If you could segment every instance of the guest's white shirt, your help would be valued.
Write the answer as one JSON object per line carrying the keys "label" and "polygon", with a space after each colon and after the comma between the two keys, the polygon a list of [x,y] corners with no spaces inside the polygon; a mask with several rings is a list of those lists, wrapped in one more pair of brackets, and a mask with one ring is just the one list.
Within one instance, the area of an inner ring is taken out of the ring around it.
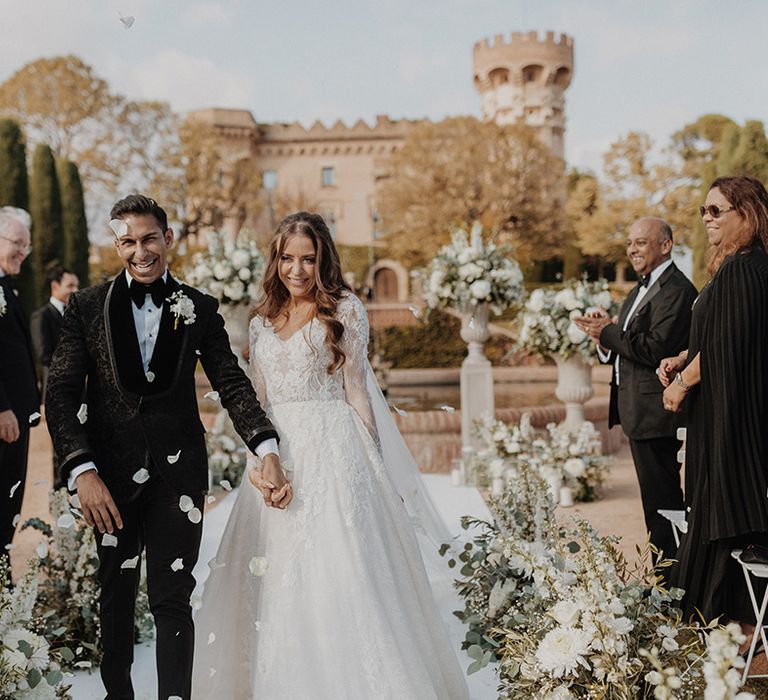
{"label": "guest's white shirt", "polygon": [[59,313],[63,316],[65,308],[65,304],[62,301],[52,296],[49,299],[49,303],[56,308]]}
{"label": "guest's white shirt", "polygon": [[[131,300],[132,312],[142,360],[144,372],[147,373],[159,332],[162,313],[162,308],[155,305],[149,292],[141,309]],[[76,481],[79,475],[90,470],[98,471],[94,462],[90,461],[82,464],[72,469],[68,481],[68,487],[70,491],[76,490]],[[269,438],[260,443],[256,448],[256,455],[262,460],[267,454],[279,454],[277,439]],[[134,280],[127,271],[124,272],[129,288]],[[163,281],[167,282],[168,273],[167,268],[163,275]]]}
{"label": "guest's white shirt", "polygon": [[[624,321],[622,328],[622,332],[626,331],[633,316],[639,305],[650,289],[658,280],[665,270],[674,262],[670,259],[657,266],[650,274],[650,278],[647,286],[640,286],[636,297]],[[610,361],[610,352],[606,351],[598,344],[597,349],[599,358],[604,362]],[[619,364],[621,358],[617,355],[614,361],[616,384],[618,387],[620,381]]]}

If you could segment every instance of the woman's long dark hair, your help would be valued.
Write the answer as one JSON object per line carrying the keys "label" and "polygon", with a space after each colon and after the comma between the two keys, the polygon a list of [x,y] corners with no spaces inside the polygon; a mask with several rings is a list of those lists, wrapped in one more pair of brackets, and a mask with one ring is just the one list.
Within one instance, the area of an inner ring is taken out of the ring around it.
{"label": "woman's long dark hair", "polygon": [[280,222],[270,243],[267,264],[263,282],[264,297],[254,312],[271,323],[282,316],[287,320],[289,316],[288,308],[290,294],[278,275],[280,260],[289,238],[296,235],[304,235],[312,240],[316,254],[315,277],[312,289],[316,306],[316,317],[327,327],[326,342],[334,358],[327,368],[330,374],[345,364],[346,356],[339,345],[345,328],[335,317],[338,303],[344,294],[352,291],[348,283],[344,280],[339,256],[326,223],[320,215],[302,211],[289,215]]}

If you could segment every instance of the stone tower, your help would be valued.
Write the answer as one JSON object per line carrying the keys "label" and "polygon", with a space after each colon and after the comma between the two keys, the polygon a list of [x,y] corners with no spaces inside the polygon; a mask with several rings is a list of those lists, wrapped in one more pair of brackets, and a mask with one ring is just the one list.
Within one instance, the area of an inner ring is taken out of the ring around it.
{"label": "stone tower", "polygon": [[508,40],[502,35],[497,35],[491,40],[481,40],[474,45],[473,52],[474,85],[481,95],[483,116],[500,124],[509,124],[521,121],[537,130],[540,138],[559,158],[564,159],[565,91],[570,84],[573,72],[573,39],[565,34],[557,35],[548,31],[542,40],[536,31],[526,33],[513,32]]}

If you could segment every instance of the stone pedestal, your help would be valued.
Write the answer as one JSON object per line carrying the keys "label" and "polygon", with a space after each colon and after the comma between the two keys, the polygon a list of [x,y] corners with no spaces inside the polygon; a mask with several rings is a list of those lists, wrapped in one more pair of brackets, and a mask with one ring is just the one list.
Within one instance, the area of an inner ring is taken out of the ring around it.
{"label": "stone pedestal", "polygon": [[471,307],[462,317],[461,337],[468,345],[468,354],[462,364],[460,376],[461,410],[462,446],[481,447],[480,440],[471,438],[473,422],[484,414],[494,415],[493,377],[491,364],[484,354],[484,345],[490,337],[488,326],[489,304],[479,304]]}
{"label": "stone pedestal", "polygon": [[585,420],[584,415],[584,403],[594,395],[594,391],[592,383],[592,367],[583,360],[580,355],[575,355],[566,360],[560,355],[553,356],[558,368],[558,382],[555,393],[558,399],[564,403],[566,408],[566,417],[562,425],[571,431],[578,431]]}
{"label": "stone pedestal", "polygon": [[250,317],[250,309],[248,305],[244,304],[233,305],[231,304],[221,304],[219,310],[225,322],[225,328],[228,334],[231,346],[241,366],[247,371],[247,364],[244,359],[244,353],[248,344],[248,332]]}

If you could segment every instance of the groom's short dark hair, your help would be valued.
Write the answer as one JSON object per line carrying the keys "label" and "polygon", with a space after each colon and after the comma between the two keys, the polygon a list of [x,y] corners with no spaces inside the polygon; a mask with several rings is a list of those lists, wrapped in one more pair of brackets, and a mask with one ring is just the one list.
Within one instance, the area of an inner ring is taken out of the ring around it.
{"label": "groom's short dark hair", "polygon": [[144,195],[138,194],[131,194],[121,199],[115,203],[110,212],[110,219],[120,219],[127,214],[154,215],[164,233],[168,228],[168,221],[166,212],[159,206],[155,200]]}

